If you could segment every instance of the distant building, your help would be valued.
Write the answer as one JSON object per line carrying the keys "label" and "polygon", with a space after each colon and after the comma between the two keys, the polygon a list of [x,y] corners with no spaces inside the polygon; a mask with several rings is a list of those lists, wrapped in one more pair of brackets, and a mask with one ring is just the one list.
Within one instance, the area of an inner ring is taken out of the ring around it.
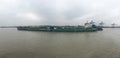
{"label": "distant building", "polygon": [[111,24],[113,28],[117,25],[114,23]]}
{"label": "distant building", "polygon": [[99,26],[103,26],[104,24],[105,23],[101,22],[100,21]]}

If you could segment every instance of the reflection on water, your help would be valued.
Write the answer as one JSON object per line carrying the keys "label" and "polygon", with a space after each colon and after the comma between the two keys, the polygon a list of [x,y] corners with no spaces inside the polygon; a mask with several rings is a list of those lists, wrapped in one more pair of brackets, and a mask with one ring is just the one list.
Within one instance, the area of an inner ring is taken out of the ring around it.
{"label": "reflection on water", "polygon": [[104,31],[96,32],[72,32],[74,33],[68,32],[43,32],[25,31],[19,31],[15,29],[0,29],[0,58],[120,58],[120,39],[119,37],[120,33],[120,29],[105,29]]}

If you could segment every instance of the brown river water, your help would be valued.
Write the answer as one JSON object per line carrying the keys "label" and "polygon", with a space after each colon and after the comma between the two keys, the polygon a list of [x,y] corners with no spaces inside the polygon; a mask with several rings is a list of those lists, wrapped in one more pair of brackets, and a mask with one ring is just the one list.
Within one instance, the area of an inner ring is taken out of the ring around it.
{"label": "brown river water", "polygon": [[104,29],[103,31],[93,32],[46,32],[28,31],[18,31],[17,29],[11,28],[1,28],[0,31],[0,58],[120,58],[120,29],[114,28],[116,29]]}

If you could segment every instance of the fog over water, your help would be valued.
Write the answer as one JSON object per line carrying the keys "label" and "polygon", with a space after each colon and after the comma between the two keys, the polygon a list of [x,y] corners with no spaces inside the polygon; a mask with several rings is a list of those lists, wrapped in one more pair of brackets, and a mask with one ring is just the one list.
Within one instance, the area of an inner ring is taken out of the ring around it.
{"label": "fog over water", "polygon": [[117,23],[115,24],[120,25],[120,9],[119,5],[120,1],[118,0],[0,0],[0,26],[4,26],[19,25],[49,25],[47,24],[54,25],[76,25],[80,24],[80,25],[87,21],[93,20],[98,23],[101,21],[105,22],[106,25],[110,25],[112,23]]}

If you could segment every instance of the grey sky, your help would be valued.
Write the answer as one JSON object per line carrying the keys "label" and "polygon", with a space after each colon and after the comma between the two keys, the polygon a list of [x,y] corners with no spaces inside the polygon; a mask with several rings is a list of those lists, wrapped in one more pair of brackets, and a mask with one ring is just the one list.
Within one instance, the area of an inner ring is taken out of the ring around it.
{"label": "grey sky", "polygon": [[0,0],[0,26],[18,25],[49,25],[47,24],[54,25],[79,25],[83,24],[82,25],[87,21],[93,20],[98,23],[102,21],[105,22],[106,25],[110,25],[112,23],[117,23],[115,24],[120,25],[120,5],[120,1],[118,0]]}

